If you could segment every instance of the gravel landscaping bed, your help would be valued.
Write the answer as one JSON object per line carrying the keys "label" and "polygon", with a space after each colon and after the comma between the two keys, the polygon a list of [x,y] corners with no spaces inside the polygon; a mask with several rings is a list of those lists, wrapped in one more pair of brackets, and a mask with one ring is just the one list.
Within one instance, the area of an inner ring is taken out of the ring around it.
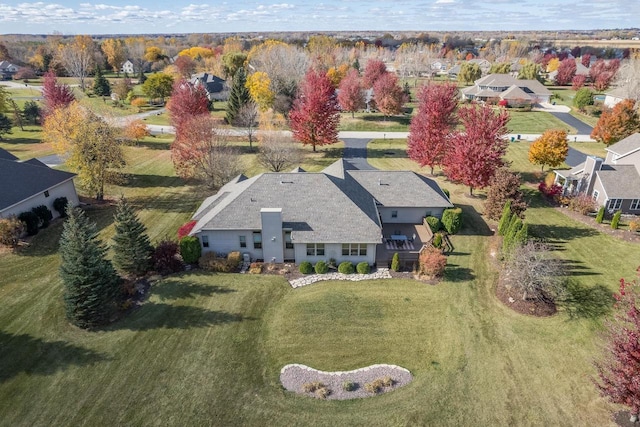
{"label": "gravel landscaping bed", "polygon": [[[281,383],[286,390],[312,397],[320,398],[319,394],[312,392],[304,392],[304,385],[309,383],[320,382],[331,391],[325,398],[329,400],[344,400],[369,397],[394,390],[411,382],[413,378],[410,372],[406,369],[395,365],[379,364],[351,371],[337,372],[330,372],[320,371],[301,364],[289,364],[282,368],[280,376]],[[382,387],[378,393],[371,393],[365,390],[365,384],[386,377],[393,379],[393,385]],[[343,386],[345,382],[350,382],[354,384],[354,390],[346,391]]]}

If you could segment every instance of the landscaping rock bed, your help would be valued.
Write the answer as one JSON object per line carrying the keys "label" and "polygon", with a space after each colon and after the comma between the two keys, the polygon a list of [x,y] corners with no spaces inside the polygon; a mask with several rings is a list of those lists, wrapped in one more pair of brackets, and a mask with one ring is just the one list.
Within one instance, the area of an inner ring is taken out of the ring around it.
{"label": "landscaping rock bed", "polygon": [[[330,391],[328,395],[322,397],[329,400],[345,400],[370,397],[391,391],[410,383],[413,378],[411,373],[406,369],[395,365],[379,364],[350,371],[328,372],[317,370],[302,364],[290,364],[283,367],[280,374],[280,381],[286,390],[312,397],[322,398],[317,392],[304,392],[305,384],[321,383]],[[386,377],[393,379],[393,384],[382,388],[378,393],[372,393],[365,390],[365,385]],[[345,390],[345,382],[354,383],[351,391]]]}
{"label": "landscaping rock bed", "polygon": [[374,272],[369,274],[344,274],[336,272],[335,273],[319,274],[314,274],[301,277],[297,279],[289,280],[289,282],[293,288],[296,288],[311,284],[319,281],[336,280],[353,281],[357,281],[379,279],[389,279],[391,276],[388,269],[380,268]]}

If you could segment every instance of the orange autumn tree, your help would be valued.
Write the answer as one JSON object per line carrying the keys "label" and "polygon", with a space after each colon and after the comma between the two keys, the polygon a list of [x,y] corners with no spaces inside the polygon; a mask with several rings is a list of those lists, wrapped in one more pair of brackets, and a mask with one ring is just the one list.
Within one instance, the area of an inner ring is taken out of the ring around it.
{"label": "orange autumn tree", "polygon": [[636,107],[635,101],[630,99],[625,99],[614,106],[612,110],[603,111],[591,135],[596,141],[601,142],[608,146],[613,144],[637,132],[640,132],[640,116]]}
{"label": "orange autumn tree", "polygon": [[131,140],[138,142],[150,134],[145,123],[141,119],[137,119],[130,122],[124,127],[123,132],[125,137]]}
{"label": "orange autumn tree", "polygon": [[528,153],[529,161],[533,164],[541,165],[543,171],[545,166],[556,167],[563,163],[567,157],[569,148],[567,138],[567,132],[563,130],[547,130],[538,138],[531,145]]}

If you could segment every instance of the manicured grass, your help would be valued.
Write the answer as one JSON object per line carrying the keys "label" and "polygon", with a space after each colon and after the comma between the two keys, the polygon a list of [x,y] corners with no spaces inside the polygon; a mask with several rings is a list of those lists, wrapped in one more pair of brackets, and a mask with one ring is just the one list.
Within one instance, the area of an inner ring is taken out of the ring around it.
{"label": "manicured grass", "polygon": [[168,112],[167,114],[166,112],[157,115],[155,114],[144,118],[143,121],[147,124],[160,125],[169,126],[170,125]]}
{"label": "manicured grass", "polygon": [[54,151],[51,145],[42,142],[42,130],[41,126],[26,125],[23,132],[19,127],[12,127],[12,134],[4,134],[2,140],[0,140],[0,147],[9,151],[21,160],[26,160],[35,157],[39,157],[54,154]]}
{"label": "manicured grass", "polygon": [[562,129],[569,130],[569,133],[574,133],[577,131],[547,112],[539,111],[522,112],[509,110],[510,120],[507,126],[511,133],[536,134],[540,134],[549,129]]}
{"label": "manicured grass", "polygon": [[409,130],[409,125],[412,115],[390,116],[385,118],[381,113],[356,113],[354,118],[351,117],[351,113],[342,113],[339,130],[344,131],[374,131],[405,132]]}

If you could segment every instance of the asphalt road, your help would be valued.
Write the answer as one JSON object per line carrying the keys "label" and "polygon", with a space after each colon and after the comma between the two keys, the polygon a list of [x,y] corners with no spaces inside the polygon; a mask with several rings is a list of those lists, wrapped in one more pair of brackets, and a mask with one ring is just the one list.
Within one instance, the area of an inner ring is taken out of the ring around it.
{"label": "asphalt road", "polygon": [[576,129],[578,135],[590,135],[593,129],[592,127],[585,123],[568,113],[556,112],[549,112],[554,116],[568,125]]}

